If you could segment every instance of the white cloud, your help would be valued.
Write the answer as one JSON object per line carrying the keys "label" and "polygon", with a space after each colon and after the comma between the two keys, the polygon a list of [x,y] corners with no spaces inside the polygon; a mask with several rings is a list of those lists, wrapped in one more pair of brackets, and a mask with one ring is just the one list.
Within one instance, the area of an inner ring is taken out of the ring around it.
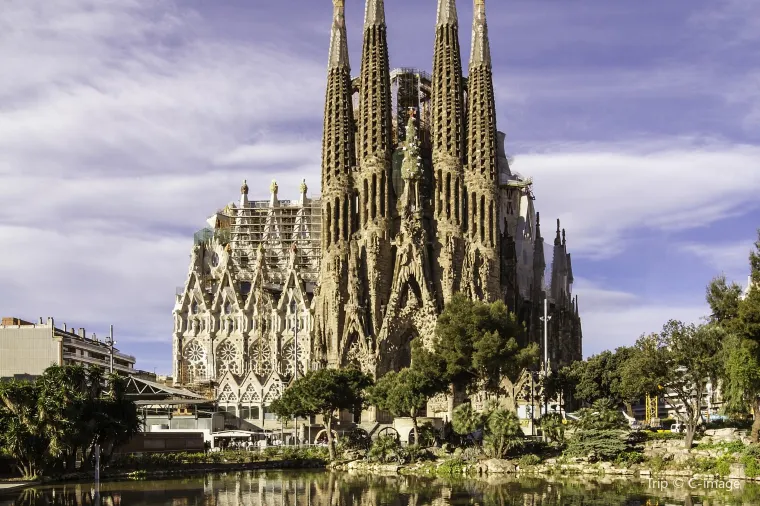
{"label": "white cloud", "polygon": [[607,349],[614,349],[620,346],[632,346],[640,335],[660,331],[665,323],[672,319],[679,320],[689,323],[699,323],[708,312],[706,304],[681,303],[670,301],[658,301],[646,300],[634,294],[610,289],[580,277],[574,285],[574,293],[578,294],[584,339],[583,344],[584,357],[587,357]]}
{"label": "white cloud", "polygon": [[743,214],[758,206],[756,196],[760,190],[760,174],[757,161],[760,157],[760,147],[711,143],[705,145],[674,139],[667,148],[662,141],[655,144],[585,145],[552,146],[539,153],[517,154],[515,168],[518,172],[534,176],[538,209],[548,217],[559,217],[568,231],[568,242],[573,253],[592,258],[607,258],[623,250],[632,235],[648,229],[670,231],[699,228],[732,216]]}
{"label": "white cloud", "polygon": [[719,272],[725,273],[729,279],[743,283],[749,271],[749,254],[753,249],[754,242],[750,239],[746,240],[728,243],[716,243],[712,244],[702,243],[688,243],[680,245],[679,249],[684,252],[691,254],[699,258],[707,265]]}

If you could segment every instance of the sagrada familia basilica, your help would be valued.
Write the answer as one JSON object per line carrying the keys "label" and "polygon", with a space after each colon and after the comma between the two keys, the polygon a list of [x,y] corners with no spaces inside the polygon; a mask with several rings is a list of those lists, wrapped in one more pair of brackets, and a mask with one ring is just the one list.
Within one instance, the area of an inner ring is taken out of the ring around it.
{"label": "sagrada familia basilica", "polygon": [[313,368],[355,365],[374,376],[410,365],[410,341],[433,337],[437,316],[456,292],[484,301],[503,300],[526,326],[525,341],[538,343],[544,357],[544,302],[548,300],[547,356],[552,369],[581,358],[581,327],[577,301],[571,294],[573,274],[564,231],[557,222],[549,280],[545,280],[546,256],[531,181],[511,171],[504,149],[504,135],[497,130],[492,66],[484,0],[475,0],[468,76],[463,76],[456,0],[438,0],[433,73],[407,68],[390,71],[384,0],[366,0],[360,75],[351,77],[343,0],[335,0],[329,53],[322,153],[321,198],[310,197],[304,181],[297,200],[280,200],[278,184],[272,181],[269,200],[250,201],[248,184],[243,183],[239,200],[208,218],[208,227],[196,233],[188,279],[175,298],[173,343],[174,379],[184,385],[213,385],[218,405],[255,422],[270,418],[266,408],[294,378]]}

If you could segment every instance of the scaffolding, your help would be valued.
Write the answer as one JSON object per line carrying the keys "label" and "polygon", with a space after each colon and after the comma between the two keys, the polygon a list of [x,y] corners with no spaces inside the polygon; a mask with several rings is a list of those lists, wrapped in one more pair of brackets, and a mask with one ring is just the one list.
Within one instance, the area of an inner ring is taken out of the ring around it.
{"label": "scaffolding", "polygon": [[319,274],[321,231],[321,200],[305,198],[303,200],[287,201],[252,201],[247,206],[224,210],[224,216],[229,219],[230,226],[227,232],[222,232],[221,237],[228,237],[228,241],[233,268],[239,280],[253,280],[257,251],[263,246],[268,283],[283,284],[288,273],[288,264],[291,252],[295,245],[296,251],[295,266],[304,282],[317,283]]}

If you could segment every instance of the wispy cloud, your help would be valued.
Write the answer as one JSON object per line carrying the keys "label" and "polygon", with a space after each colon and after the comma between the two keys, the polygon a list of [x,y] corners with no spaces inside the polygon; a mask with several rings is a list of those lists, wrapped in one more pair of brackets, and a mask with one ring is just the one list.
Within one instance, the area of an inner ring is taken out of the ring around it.
{"label": "wispy cloud", "polygon": [[689,243],[680,245],[680,250],[687,253],[698,257],[717,273],[725,273],[729,278],[742,283],[749,271],[749,254],[753,249],[753,240],[746,240],[727,243]]}
{"label": "wispy cloud", "polygon": [[574,290],[578,295],[583,327],[584,340],[583,345],[585,357],[620,346],[632,346],[640,335],[660,331],[665,323],[672,319],[680,320],[689,323],[698,323],[708,312],[706,304],[686,304],[670,301],[646,300],[632,293],[612,289],[584,278],[576,279]]}
{"label": "wispy cloud", "polygon": [[636,233],[646,230],[680,230],[701,227],[758,207],[756,196],[760,188],[760,178],[757,171],[758,147],[715,143],[703,144],[675,139],[653,143],[630,143],[615,145],[568,145],[550,146],[544,152],[516,154],[515,170],[535,177],[537,204],[547,215],[560,217],[569,230],[568,240],[574,252],[592,258],[610,257],[621,251]]}

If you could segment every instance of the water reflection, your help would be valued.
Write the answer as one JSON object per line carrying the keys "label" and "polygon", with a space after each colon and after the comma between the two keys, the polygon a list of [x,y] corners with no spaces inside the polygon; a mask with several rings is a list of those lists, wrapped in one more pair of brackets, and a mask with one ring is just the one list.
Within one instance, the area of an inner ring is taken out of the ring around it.
{"label": "water reflection", "polygon": [[760,505],[760,485],[748,484],[735,491],[651,490],[646,481],[602,479],[579,481],[504,477],[489,481],[467,480],[451,481],[393,476],[386,477],[324,472],[269,472],[231,473],[195,477],[183,479],[110,482],[101,483],[98,491],[89,483],[32,488],[7,496],[0,495],[0,506],[128,506],[419,506],[467,505],[478,506],[658,506],[673,505],[696,506]]}

